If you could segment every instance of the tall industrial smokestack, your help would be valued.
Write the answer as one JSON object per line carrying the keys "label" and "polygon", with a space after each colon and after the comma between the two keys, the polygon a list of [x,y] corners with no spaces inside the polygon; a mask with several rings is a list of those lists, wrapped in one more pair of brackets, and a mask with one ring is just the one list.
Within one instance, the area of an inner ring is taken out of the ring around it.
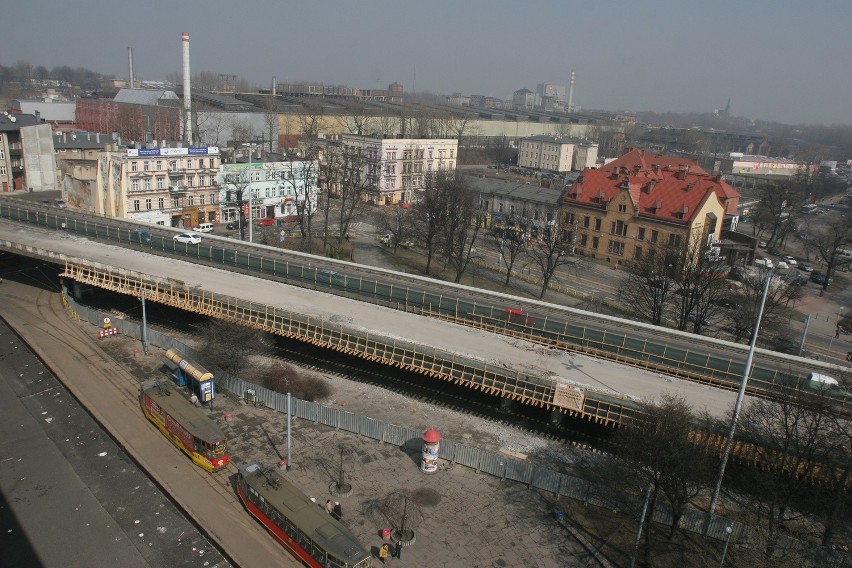
{"label": "tall industrial smokestack", "polygon": [[184,109],[184,124],[185,140],[188,144],[192,144],[191,96],[190,73],[189,42],[189,32],[182,32],[183,69],[183,87]]}
{"label": "tall industrial smokestack", "polygon": [[572,70],[570,76],[570,80],[569,85],[567,107],[567,112],[573,112],[573,95],[575,80],[575,72],[576,71]]}
{"label": "tall industrial smokestack", "polygon": [[273,76],[272,79],[271,92],[274,98],[277,94],[277,80],[275,76]]}
{"label": "tall industrial smokestack", "polygon": [[128,54],[129,74],[129,78],[130,88],[133,89],[134,87],[133,58],[132,51],[132,47],[128,47]]}

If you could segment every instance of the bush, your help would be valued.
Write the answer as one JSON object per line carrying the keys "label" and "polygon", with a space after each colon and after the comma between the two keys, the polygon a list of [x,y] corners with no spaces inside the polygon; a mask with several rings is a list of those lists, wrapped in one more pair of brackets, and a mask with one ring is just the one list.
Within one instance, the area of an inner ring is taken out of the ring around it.
{"label": "bush", "polygon": [[320,399],[328,398],[331,393],[331,389],[325,381],[315,376],[303,374],[290,364],[282,362],[275,362],[261,375],[261,385],[275,392],[284,394],[289,392],[294,397],[313,402]]}

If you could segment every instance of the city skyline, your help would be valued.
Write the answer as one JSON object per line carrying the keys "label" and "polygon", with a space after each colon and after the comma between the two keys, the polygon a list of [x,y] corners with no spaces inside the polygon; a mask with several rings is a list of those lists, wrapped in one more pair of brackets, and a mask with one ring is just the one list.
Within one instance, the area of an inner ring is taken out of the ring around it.
{"label": "city skyline", "polygon": [[62,65],[128,78],[127,47],[133,48],[135,78],[156,81],[181,72],[181,32],[189,32],[192,73],[208,72],[235,75],[267,88],[275,76],[278,82],[310,82],[366,88],[385,88],[392,82],[402,83],[406,92],[423,91],[446,95],[456,92],[511,100],[512,92],[524,88],[534,91],[539,82],[567,86],[572,69],[576,71],[573,104],[583,109],[638,112],[709,113],[731,101],[731,115],[790,124],[852,124],[848,104],[852,91],[852,74],[844,69],[844,59],[852,50],[852,10],[840,0],[820,0],[806,5],[792,0],[735,2],[728,0],[691,6],[674,0],[627,2],[614,0],[589,6],[553,0],[532,0],[521,5],[503,1],[434,2],[427,4],[392,3],[382,0],[358,3],[334,1],[289,5],[273,0],[253,0],[239,5],[219,0],[173,4],[122,4],[105,10],[102,2],[83,0],[71,4],[35,0],[6,6],[0,26],[3,66],[23,61],[50,69]]}

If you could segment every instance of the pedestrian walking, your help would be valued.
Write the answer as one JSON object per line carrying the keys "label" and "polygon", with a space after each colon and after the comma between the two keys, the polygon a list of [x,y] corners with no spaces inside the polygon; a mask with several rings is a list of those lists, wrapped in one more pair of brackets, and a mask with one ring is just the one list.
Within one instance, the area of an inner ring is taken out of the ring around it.
{"label": "pedestrian walking", "polygon": [[333,505],[330,499],[328,499],[325,505],[325,509],[327,513],[331,515],[333,512]]}
{"label": "pedestrian walking", "polygon": [[392,555],[400,560],[401,556],[402,544],[400,540],[397,540],[395,544],[394,550],[392,554]]}
{"label": "pedestrian walking", "polygon": [[388,558],[389,548],[387,543],[386,543],[381,546],[381,547],[378,554],[379,558],[382,562],[382,564],[386,564],[386,559]]}
{"label": "pedestrian walking", "polygon": [[342,517],[342,510],[341,506],[339,502],[335,502],[333,508],[332,512],[332,516],[337,520],[340,520]]}

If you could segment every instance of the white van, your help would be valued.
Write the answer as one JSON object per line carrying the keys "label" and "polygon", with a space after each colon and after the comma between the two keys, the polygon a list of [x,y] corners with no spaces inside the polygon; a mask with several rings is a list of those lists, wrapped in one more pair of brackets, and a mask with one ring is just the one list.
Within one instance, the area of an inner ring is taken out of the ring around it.
{"label": "white van", "polygon": [[753,263],[756,266],[762,266],[768,268],[773,268],[774,264],[772,260],[767,258],[756,258]]}
{"label": "white van", "polygon": [[208,233],[213,231],[213,224],[211,223],[202,223],[193,229],[195,232],[204,233]]}
{"label": "white van", "polygon": [[829,376],[812,372],[808,374],[808,379],[812,387],[817,388],[823,388],[829,386],[837,386],[839,385],[838,381],[834,378]]}

